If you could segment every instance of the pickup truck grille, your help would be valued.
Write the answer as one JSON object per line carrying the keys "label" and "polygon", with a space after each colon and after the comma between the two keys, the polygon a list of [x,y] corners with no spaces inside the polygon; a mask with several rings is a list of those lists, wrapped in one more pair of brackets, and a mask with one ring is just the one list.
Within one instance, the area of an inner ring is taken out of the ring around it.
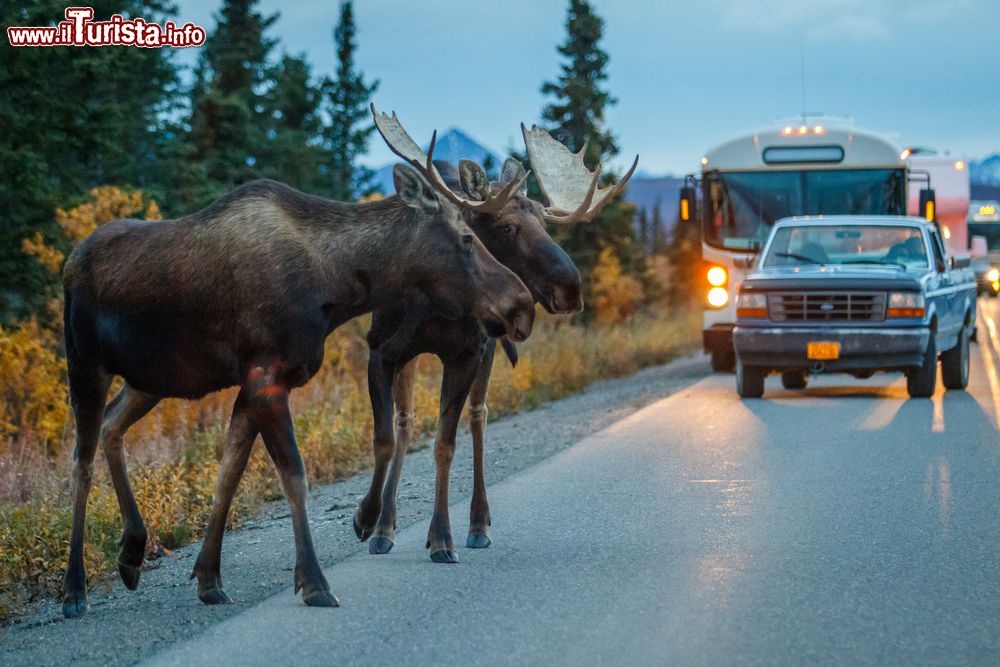
{"label": "pickup truck grille", "polygon": [[771,292],[767,297],[769,318],[776,322],[877,322],[884,321],[886,308],[886,292]]}

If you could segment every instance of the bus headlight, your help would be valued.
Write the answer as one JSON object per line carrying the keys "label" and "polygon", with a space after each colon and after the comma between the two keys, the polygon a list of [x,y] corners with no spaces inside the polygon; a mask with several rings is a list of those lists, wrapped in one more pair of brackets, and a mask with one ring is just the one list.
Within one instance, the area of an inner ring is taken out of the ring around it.
{"label": "bus headlight", "polygon": [[721,287],[726,284],[728,277],[726,269],[721,266],[712,266],[707,272],[707,279],[710,285],[716,287]]}
{"label": "bus headlight", "polygon": [[740,292],[737,298],[736,307],[736,314],[737,318],[742,318],[763,319],[767,318],[767,304],[766,295],[762,293],[748,292]]}
{"label": "bus headlight", "polygon": [[888,303],[887,318],[899,317],[922,318],[925,314],[925,302],[922,294],[914,292],[899,292],[890,294]]}
{"label": "bus headlight", "polygon": [[995,282],[1000,281],[1000,271],[996,268],[991,268],[988,272],[986,276],[989,282]]}
{"label": "bus headlight", "polygon": [[717,308],[722,308],[728,303],[729,299],[728,291],[722,287],[712,287],[708,292],[707,297],[707,301],[710,306]]}

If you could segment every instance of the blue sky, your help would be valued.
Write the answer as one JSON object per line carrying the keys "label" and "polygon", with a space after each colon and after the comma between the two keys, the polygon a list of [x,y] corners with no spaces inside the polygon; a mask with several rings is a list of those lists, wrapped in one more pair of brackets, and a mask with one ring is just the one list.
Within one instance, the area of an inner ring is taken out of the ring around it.
{"label": "blue sky", "polygon": [[[858,125],[891,134],[900,144],[930,146],[975,159],[1000,151],[1000,2],[984,0],[693,0],[684,3],[649,0],[593,0],[606,22],[605,48],[611,56],[608,87],[620,102],[608,112],[608,122],[617,134],[624,155],[640,153],[640,168],[651,173],[694,171],[704,150],[731,136],[769,122],[774,115],[802,111],[802,53],[804,50],[805,110],[852,114]],[[519,122],[537,122],[544,100],[538,88],[558,73],[557,43],[563,41],[566,4],[563,0],[356,0],[360,68],[382,81],[374,101],[383,110],[395,109],[417,141],[424,144],[433,129],[461,128],[500,154],[520,144]],[[261,0],[264,12],[282,12],[273,32],[287,52],[306,52],[317,73],[333,73],[334,59],[331,32],[337,17],[336,0],[305,0],[293,3]],[[179,0],[181,22],[191,20],[211,30],[218,0]],[[366,162],[379,166],[392,158],[376,136]]]}

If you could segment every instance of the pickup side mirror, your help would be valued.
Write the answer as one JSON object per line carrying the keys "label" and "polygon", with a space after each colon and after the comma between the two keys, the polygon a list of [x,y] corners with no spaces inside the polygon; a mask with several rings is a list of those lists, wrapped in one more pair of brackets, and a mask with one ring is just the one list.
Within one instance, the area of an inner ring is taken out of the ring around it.
{"label": "pickup side mirror", "polygon": [[683,186],[680,191],[679,212],[678,219],[682,222],[690,222],[695,218],[696,202],[696,189],[692,186]]}
{"label": "pickup side mirror", "polygon": [[969,255],[966,255],[956,255],[949,258],[949,264],[952,269],[960,269],[969,268],[971,265],[971,259]]}

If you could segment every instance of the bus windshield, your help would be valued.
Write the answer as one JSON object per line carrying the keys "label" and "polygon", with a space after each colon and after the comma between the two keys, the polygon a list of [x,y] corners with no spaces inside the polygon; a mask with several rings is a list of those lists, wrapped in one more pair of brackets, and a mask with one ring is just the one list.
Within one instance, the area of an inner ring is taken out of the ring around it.
{"label": "bus windshield", "polygon": [[836,170],[785,171],[709,173],[705,175],[705,241],[711,245],[737,250],[746,250],[762,245],[775,221],[787,216],[852,214],[859,215],[905,215],[904,173],[902,169],[844,169]]}

